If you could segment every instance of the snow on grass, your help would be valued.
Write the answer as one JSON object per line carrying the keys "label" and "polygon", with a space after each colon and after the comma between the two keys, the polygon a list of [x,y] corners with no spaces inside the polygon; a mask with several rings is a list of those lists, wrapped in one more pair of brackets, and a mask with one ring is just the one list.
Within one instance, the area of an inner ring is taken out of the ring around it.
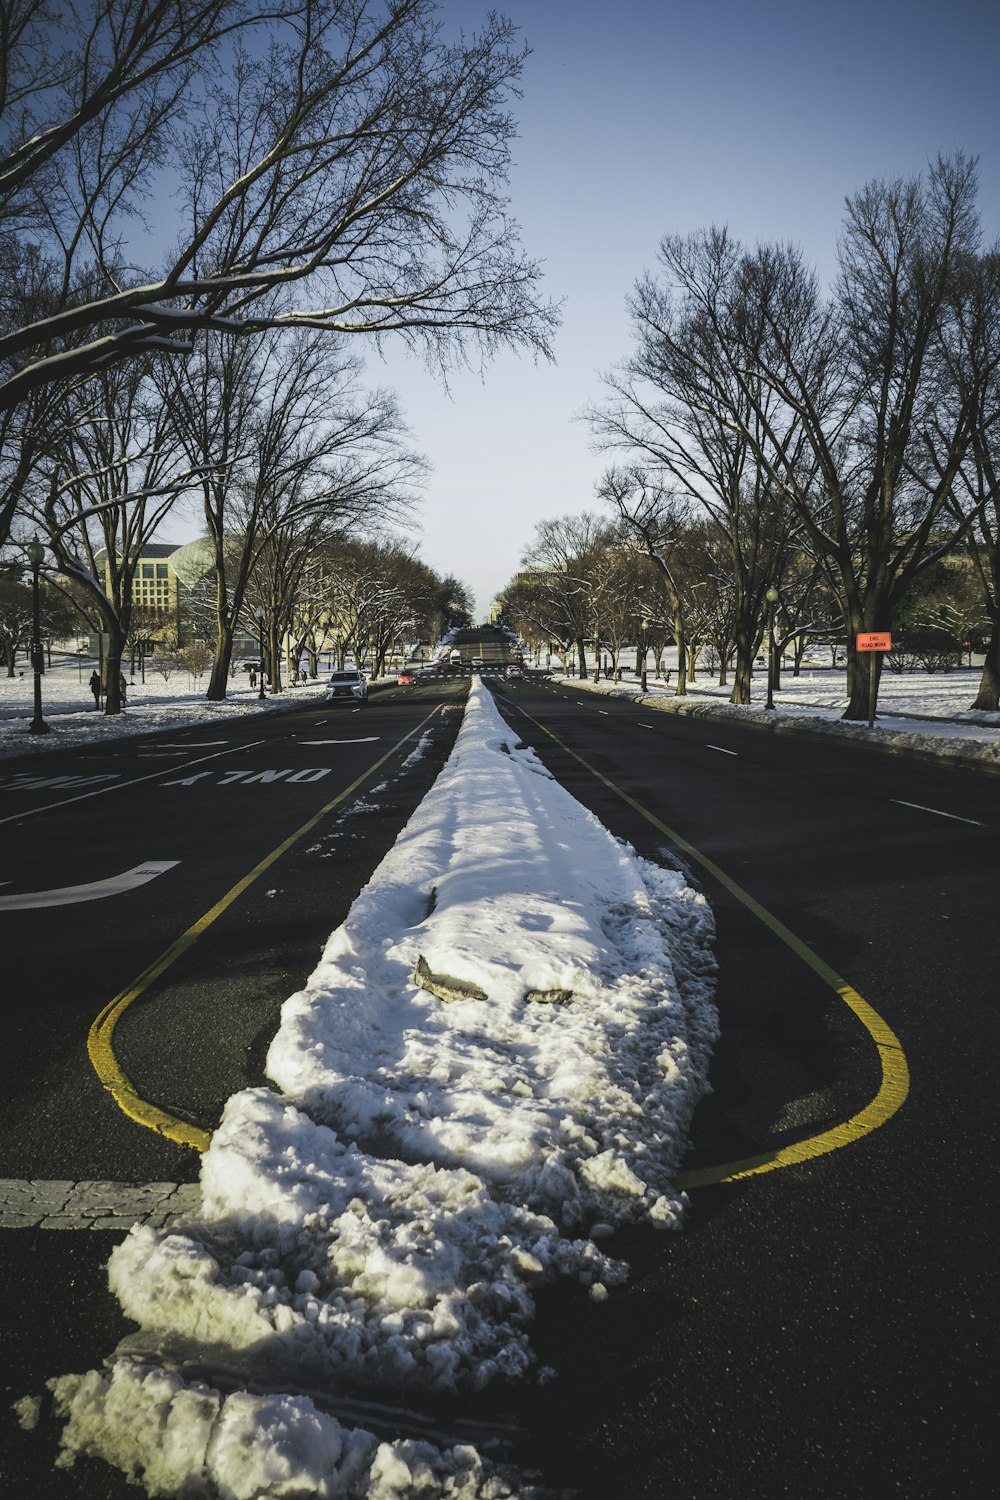
{"label": "snow on grass", "polygon": [[195,726],[215,731],[233,719],[314,701],[319,708],[326,682],[321,679],[260,700],[257,689],[249,686],[248,674],[238,673],[228,684],[226,701],[210,702],[206,699],[207,677],[194,682],[185,672],[173,672],[168,681],[150,672],[144,685],[138,681],[129,686],[127,707],[113,718],[96,709],[87,683],[96,661],[57,657],[42,679],[43,715],[50,732],[36,737],[27,731],[33,716],[33,679],[30,672],[10,678],[0,676],[0,756],[35,755],[81,744],[103,743],[155,732]]}
{"label": "snow on grass", "polygon": [[601,1301],[625,1274],[594,1242],[627,1221],[677,1228],[685,1201],[672,1186],[715,1036],[711,911],[678,875],[637,859],[547,774],[533,753],[518,746],[485,687],[476,681],[454,750],[440,777],[327,946],[306,987],[286,1001],[267,1067],[281,1094],[258,1088],[231,1097],[203,1163],[200,1220],[168,1233],[137,1226],[111,1256],[110,1285],[140,1330],[106,1370],[51,1382],[65,1424],[61,1462],[96,1452],[159,1495],[211,1491],[234,1497],[296,1494],[376,1500],[421,1494],[488,1498],[535,1492],[468,1446],[377,1438],[320,1408],[304,1390],[336,1398],[453,1392],[531,1376],[534,1360],[527,1334],[538,1286],[573,1275]]}

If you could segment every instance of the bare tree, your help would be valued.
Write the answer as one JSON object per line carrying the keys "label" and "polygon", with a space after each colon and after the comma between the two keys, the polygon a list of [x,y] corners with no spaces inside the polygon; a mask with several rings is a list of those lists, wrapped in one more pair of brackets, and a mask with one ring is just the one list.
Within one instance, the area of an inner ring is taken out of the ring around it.
{"label": "bare tree", "polygon": [[593,639],[596,657],[600,655],[600,616],[602,584],[607,580],[600,563],[612,536],[612,528],[598,516],[586,512],[543,520],[536,525],[534,538],[522,557],[522,564],[538,578],[540,592],[547,596],[546,613],[554,625],[561,620],[561,629],[552,633],[575,649],[581,678],[587,674],[586,642]]}
{"label": "bare tree", "polygon": [[[198,330],[250,333],[269,327],[310,327],[336,333],[399,334],[444,367],[476,346],[484,358],[503,345],[547,356],[557,312],[539,298],[540,269],[524,255],[504,197],[514,125],[509,111],[526,55],[510,22],[489,12],[479,33],[448,42],[432,0],[311,0],[198,0],[137,6],[130,0],[88,0],[81,6],[2,0],[0,23],[7,27],[0,80],[0,195],[9,235],[33,242],[46,271],[49,301],[0,325],[0,411],[43,386],[153,349],[188,356]],[[129,234],[154,180],[174,182],[182,233],[157,270],[132,264]]]}
{"label": "bare tree", "polygon": [[135,573],[141,553],[193,476],[175,442],[169,414],[158,400],[145,364],[136,361],[78,386],[64,404],[60,449],[39,481],[38,493],[31,513],[44,527],[60,573],[75,584],[108,637],[106,714],[120,712],[119,681],[123,651],[130,631]]}
{"label": "bare tree", "polygon": [[968,526],[968,544],[974,570],[980,586],[982,610],[988,621],[984,666],[972,708],[996,711],[1000,706],[1000,248],[994,246],[990,252],[967,264],[967,281],[959,307],[963,336],[958,357],[948,360],[949,375],[972,411],[972,440],[949,505],[955,524]]}
{"label": "bare tree", "polygon": [[[358,386],[360,360],[346,352],[345,342],[305,330],[288,333],[268,332],[250,343],[225,335],[211,335],[203,353],[186,367],[168,370],[163,394],[175,413],[187,457],[201,469],[202,511],[213,554],[216,592],[215,659],[208,690],[209,699],[222,699],[226,692],[234,632],[244,610],[250,576],[265,547],[273,558],[283,549],[279,533],[288,530],[288,546],[295,546],[305,521],[322,515],[326,528],[373,522],[399,512],[407,503],[410,485],[422,477],[422,461],[405,446],[405,430],[393,397],[384,391],[364,392]],[[277,633],[279,621],[271,602],[267,606],[271,630]]]}
{"label": "bare tree", "polygon": [[[847,201],[836,292],[827,302],[798,252],[787,246],[762,246],[745,253],[720,230],[662,241],[659,254],[666,287],[650,288],[650,304],[658,310],[654,332],[666,367],[684,364],[697,399],[743,437],[775,496],[795,512],[803,540],[836,582],[847,625],[850,698],[845,718],[867,718],[868,674],[859,670],[853,644],[858,631],[890,629],[894,608],[918,572],[957,544],[964,530],[949,523],[949,503],[973,430],[968,400],[942,401],[944,350],[954,346],[962,267],[975,252],[978,232],[975,164],[959,155],[936,161],[924,178],[871,183]],[[702,371],[688,331],[700,321],[710,330],[710,345],[727,379]]]}
{"label": "bare tree", "polygon": [[[750,681],[767,586],[779,583],[793,536],[802,526],[772,478],[774,453],[770,430],[780,424],[782,444],[803,488],[809,487],[804,470],[809,456],[804,434],[793,413],[791,422],[782,422],[778,410],[781,398],[768,386],[760,369],[749,366],[735,371],[727,361],[718,329],[693,303],[676,307],[673,291],[648,274],[638,281],[629,304],[637,343],[631,358],[605,377],[607,399],[589,409],[588,418],[600,448],[630,453],[637,473],[652,465],[661,491],[669,489],[701,506],[728,546],[729,601],[736,654],[732,703],[750,702]],[[713,232],[694,245],[675,246],[690,270],[700,260],[706,275],[721,279],[734,272],[738,251],[724,232]],[[645,507],[650,493],[645,479],[636,486],[635,501]],[[606,494],[621,510],[624,493]],[[771,451],[771,466],[760,461],[760,451]]]}
{"label": "bare tree", "polygon": [[676,695],[686,695],[688,679],[688,602],[685,596],[684,578],[677,566],[677,555],[690,524],[690,501],[666,488],[637,465],[624,469],[613,469],[606,472],[598,488],[599,494],[616,510],[624,530],[632,536],[655,566],[667,599],[678,656]]}
{"label": "bare tree", "polygon": [[0,648],[6,663],[6,675],[11,678],[16,675],[16,654],[19,648],[30,639],[33,616],[33,602],[31,586],[22,580],[21,568],[6,564],[0,567]]}

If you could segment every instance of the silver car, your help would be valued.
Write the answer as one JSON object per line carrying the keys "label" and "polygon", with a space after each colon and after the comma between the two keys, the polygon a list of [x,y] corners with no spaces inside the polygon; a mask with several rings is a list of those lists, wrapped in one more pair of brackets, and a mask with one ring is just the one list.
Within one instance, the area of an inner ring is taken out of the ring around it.
{"label": "silver car", "polygon": [[361,672],[355,669],[344,669],[331,672],[325,696],[327,700],[333,702],[359,703],[363,705],[367,702],[367,681]]}

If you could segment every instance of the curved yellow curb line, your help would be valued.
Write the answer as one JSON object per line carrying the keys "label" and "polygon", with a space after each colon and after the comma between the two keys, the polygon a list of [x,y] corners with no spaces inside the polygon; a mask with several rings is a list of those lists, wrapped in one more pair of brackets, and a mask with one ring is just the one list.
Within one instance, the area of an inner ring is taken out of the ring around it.
{"label": "curved yellow curb line", "polygon": [[176,1117],[140,1097],[117,1061],[113,1047],[114,1029],[125,1010],[149,988],[262,874],[333,809],[353,793],[427,723],[442,708],[439,704],[377,761],[343,791],[325,805],[262,860],[144,971],[129,988],[118,995],[101,1011],[90,1028],[87,1043],[90,1060],[104,1088],[111,1094],[119,1108],[136,1123],[184,1146],[200,1151],[207,1150],[212,1133]]}
{"label": "curved yellow curb line", "polygon": [[842,1123],[808,1139],[751,1158],[679,1173],[674,1182],[683,1189],[737,1180],[810,1160],[859,1140],[887,1122],[902,1106],[909,1093],[909,1070],[899,1039],[880,1015],[842,977],[710,859],[572,749],[550,729],[523,709],[519,710],[579,764],[717,880],[816,973],[854,1013],[876,1045],[881,1065],[881,1081],[877,1094],[863,1109]]}

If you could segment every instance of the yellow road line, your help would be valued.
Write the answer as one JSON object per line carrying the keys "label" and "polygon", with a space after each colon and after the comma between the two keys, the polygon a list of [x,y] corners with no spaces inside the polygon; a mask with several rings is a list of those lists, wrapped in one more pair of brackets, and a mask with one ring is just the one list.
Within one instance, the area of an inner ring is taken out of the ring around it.
{"label": "yellow road line", "polygon": [[578,763],[705,870],[747,908],[846,1003],[870,1035],[878,1051],[882,1076],[877,1094],[863,1109],[842,1123],[806,1140],[750,1158],[677,1174],[677,1186],[687,1188],[732,1181],[810,1160],[855,1142],[887,1122],[901,1108],[909,1092],[909,1072],[901,1044],[888,1024],[841,976],[709,858],[571,748],[552,730],[521,708],[521,712]]}
{"label": "yellow road line", "polygon": [[136,980],[109,1003],[93,1022],[88,1035],[88,1054],[102,1084],[125,1114],[135,1122],[175,1142],[199,1151],[207,1150],[212,1133],[177,1118],[140,1097],[120,1066],[113,1050],[113,1032],[124,1011],[173,965],[224,912],[266,871],[299,840],[379,769],[441,709],[440,703],[349,786],[324,806],[262,860],[140,974]]}

